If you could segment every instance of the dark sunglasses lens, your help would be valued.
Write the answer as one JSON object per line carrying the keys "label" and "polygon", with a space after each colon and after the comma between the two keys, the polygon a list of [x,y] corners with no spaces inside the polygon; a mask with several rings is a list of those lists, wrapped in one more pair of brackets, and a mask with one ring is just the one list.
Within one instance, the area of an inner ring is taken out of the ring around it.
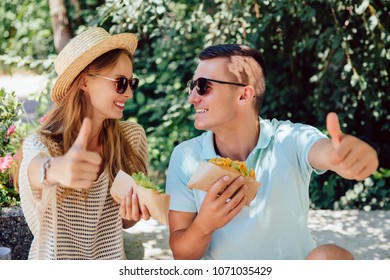
{"label": "dark sunglasses lens", "polygon": [[136,89],[138,88],[139,80],[138,78],[132,78],[130,81],[130,86],[133,93],[135,93]]}
{"label": "dark sunglasses lens", "polygon": [[197,92],[199,95],[203,95],[206,93],[207,87],[207,83],[208,83],[207,79],[203,78],[199,78],[195,81],[191,81],[193,80],[188,81],[187,86],[189,89],[189,94],[191,94],[193,89],[196,87]]}
{"label": "dark sunglasses lens", "polygon": [[116,83],[116,89],[117,93],[122,94],[126,91],[128,85],[128,81],[127,78],[123,77],[122,77],[118,79]]}
{"label": "dark sunglasses lens", "polygon": [[199,95],[204,95],[206,93],[207,87],[207,80],[202,78],[199,78],[197,81],[197,91]]}

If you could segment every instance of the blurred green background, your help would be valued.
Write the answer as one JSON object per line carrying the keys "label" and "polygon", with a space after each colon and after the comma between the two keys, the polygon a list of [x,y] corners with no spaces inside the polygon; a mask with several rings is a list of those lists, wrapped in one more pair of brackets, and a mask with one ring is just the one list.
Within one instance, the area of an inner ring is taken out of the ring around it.
{"label": "blurred green background", "polygon": [[[187,100],[186,83],[192,76],[196,66],[198,53],[208,45],[220,43],[240,43],[249,45],[263,52],[267,68],[267,92],[260,115],[264,118],[287,119],[312,125],[326,132],[325,119],[328,112],[333,111],[338,113],[344,132],[369,138],[380,146],[380,167],[377,172],[363,182],[345,180],[331,172],[318,176],[313,176],[311,186],[311,200],[313,208],[337,209],[390,209],[389,119],[390,97],[389,83],[390,55],[390,0],[370,0],[244,1],[218,0],[211,1],[131,0],[118,1],[78,0],[57,0],[55,6],[49,5],[49,1],[23,0],[1,0],[0,8],[0,70],[4,75],[24,70],[54,78],[53,61],[58,51],[53,38],[59,34],[50,21],[59,10],[65,12],[64,24],[70,36],[74,36],[89,26],[102,26],[111,33],[130,32],[137,34],[139,43],[135,56],[135,74],[140,80],[140,86],[132,102],[128,102],[124,117],[138,122],[145,128],[148,139],[151,173],[163,184],[171,150],[180,142],[200,134],[193,126],[192,109]],[[31,97],[40,102],[38,111],[41,116],[50,108],[50,82],[45,90]]]}

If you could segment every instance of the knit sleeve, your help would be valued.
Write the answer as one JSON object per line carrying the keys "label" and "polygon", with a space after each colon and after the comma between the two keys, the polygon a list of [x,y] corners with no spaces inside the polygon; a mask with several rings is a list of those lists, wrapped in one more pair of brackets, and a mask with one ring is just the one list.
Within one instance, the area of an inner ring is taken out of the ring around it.
{"label": "knit sleeve", "polygon": [[125,139],[131,145],[134,150],[139,156],[140,158],[144,163],[147,168],[148,164],[148,154],[146,136],[145,131],[142,126],[138,124],[133,122],[124,121],[120,123]]}
{"label": "knit sleeve", "polygon": [[35,188],[31,186],[27,173],[29,164],[32,162],[30,161],[39,154],[50,156],[48,149],[39,139],[38,134],[34,134],[25,139],[23,146],[22,160],[19,171],[19,188],[21,203],[26,220],[29,225],[31,230],[34,235],[38,232],[40,226],[39,224],[43,217],[45,209],[49,203],[56,199],[56,189],[55,187],[44,189]]}

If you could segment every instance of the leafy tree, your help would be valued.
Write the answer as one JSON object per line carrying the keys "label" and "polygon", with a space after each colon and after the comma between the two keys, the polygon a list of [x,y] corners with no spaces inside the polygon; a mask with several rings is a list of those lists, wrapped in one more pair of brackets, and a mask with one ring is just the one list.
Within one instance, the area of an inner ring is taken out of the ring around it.
{"label": "leafy tree", "polygon": [[0,5],[0,71],[9,71],[16,67],[18,69],[36,69],[39,73],[52,67],[48,56],[54,52],[53,38],[49,20],[49,10],[48,3],[44,1],[24,0],[22,4],[16,0],[1,0]]}
{"label": "leafy tree", "polygon": [[187,102],[186,83],[192,76],[196,66],[198,53],[205,47],[219,43],[243,43],[259,49],[265,56],[267,67],[267,92],[260,115],[265,118],[290,119],[295,122],[304,122],[317,127],[325,132],[325,116],[330,111],[336,111],[342,123],[344,132],[368,137],[379,145],[381,150],[381,168],[373,176],[361,183],[345,180],[330,172],[321,176],[314,176],[311,184],[312,206],[323,208],[389,208],[389,137],[389,63],[390,59],[389,6],[386,0],[353,0],[262,1],[246,0],[234,1],[222,0],[204,1],[142,0],[67,1],[68,15],[73,32],[78,33],[88,26],[102,26],[112,33],[131,32],[138,34],[139,46],[135,55],[135,73],[140,79],[140,87],[133,100],[125,109],[126,118],[135,119],[146,128],[152,169],[163,182],[171,151],[177,143],[201,133],[193,128],[193,110]]}
{"label": "leafy tree", "polygon": [[[141,90],[137,93],[136,100],[126,111],[129,116],[135,116],[147,129],[153,168],[163,172],[174,144],[200,133],[193,130],[192,110],[186,102],[185,83],[193,74],[197,54],[205,47],[212,44],[231,42],[248,44],[260,50],[265,56],[268,69],[268,88],[261,115],[268,118],[291,119],[292,121],[309,123],[325,131],[325,118],[328,111],[336,111],[339,115],[345,132],[369,137],[381,146],[383,156],[388,154],[389,118],[387,110],[389,106],[389,63],[390,53],[388,47],[390,39],[388,31],[384,27],[389,25],[388,8],[383,1],[363,1],[358,5],[351,1],[261,1],[215,1],[160,1],[106,1],[105,5],[99,7],[96,24],[102,24],[113,32],[131,31],[139,34],[140,42],[135,62],[136,71],[141,78]],[[377,192],[388,195],[388,177],[386,169],[381,170],[366,182],[357,184],[340,178],[332,173],[319,177],[315,176],[312,183],[313,207],[331,208],[336,207],[362,207],[367,204],[373,209],[390,205],[386,195],[381,198],[355,198],[361,203],[352,203],[350,198],[340,201],[350,189],[356,189],[355,185],[364,186],[359,194],[370,197],[372,187],[370,181],[379,178],[383,185]],[[389,167],[389,157],[384,157],[380,166]]]}
{"label": "leafy tree", "polygon": [[13,175],[16,161],[19,159],[18,151],[22,140],[27,134],[29,130],[33,126],[29,126],[22,122],[21,118],[22,114],[22,105],[14,92],[9,93],[4,91],[4,89],[0,88],[0,213],[3,207],[17,205],[20,199],[17,190],[14,185],[14,179]]}

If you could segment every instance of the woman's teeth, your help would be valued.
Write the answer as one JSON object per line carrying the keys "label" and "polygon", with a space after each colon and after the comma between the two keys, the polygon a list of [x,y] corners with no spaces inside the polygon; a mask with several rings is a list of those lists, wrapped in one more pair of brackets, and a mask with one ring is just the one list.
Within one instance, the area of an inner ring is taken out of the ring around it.
{"label": "woman's teeth", "polygon": [[124,107],[125,105],[125,103],[121,102],[114,102],[114,104],[120,107]]}

